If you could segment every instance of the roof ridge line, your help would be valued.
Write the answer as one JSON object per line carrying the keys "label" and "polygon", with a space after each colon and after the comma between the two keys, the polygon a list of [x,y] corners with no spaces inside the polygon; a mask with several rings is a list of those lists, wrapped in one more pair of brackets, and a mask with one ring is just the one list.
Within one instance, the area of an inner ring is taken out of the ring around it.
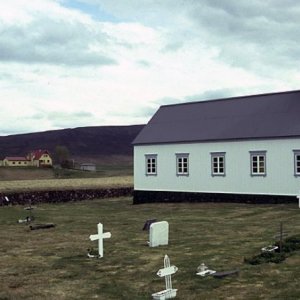
{"label": "roof ridge line", "polygon": [[160,107],[166,107],[175,106],[186,105],[202,103],[213,102],[225,101],[232,100],[239,100],[247,98],[260,97],[273,95],[277,95],[293,93],[300,93],[300,90],[291,90],[289,91],[273,92],[256,94],[252,95],[236,96],[224,98],[220,98],[205,100],[192,101],[180,103],[170,104],[161,105]]}

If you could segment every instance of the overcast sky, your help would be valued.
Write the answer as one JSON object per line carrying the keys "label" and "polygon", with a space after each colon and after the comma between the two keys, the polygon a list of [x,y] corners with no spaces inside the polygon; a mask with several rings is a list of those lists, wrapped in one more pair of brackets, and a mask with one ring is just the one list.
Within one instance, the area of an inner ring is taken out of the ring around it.
{"label": "overcast sky", "polygon": [[300,1],[293,0],[116,0],[11,0],[0,2],[0,135],[4,135],[88,126],[142,124],[147,122],[160,105],[244,95],[300,89]]}

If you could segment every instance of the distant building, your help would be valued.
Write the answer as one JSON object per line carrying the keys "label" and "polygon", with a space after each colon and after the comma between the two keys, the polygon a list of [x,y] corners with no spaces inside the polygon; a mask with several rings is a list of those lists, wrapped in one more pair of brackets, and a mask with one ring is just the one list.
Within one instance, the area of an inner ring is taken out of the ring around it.
{"label": "distant building", "polygon": [[27,156],[27,158],[30,162],[31,167],[32,166],[41,167],[51,167],[52,165],[52,159],[49,152],[47,150],[43,150],[39,149],[40,150],[34,150],[30,152]]}
{"label": "distant building", "polygon": [[84,163],[80,164],[80,170],[89,171],[95,172],[96,170],[96,165],[93,163]]}
{"label": "distant building", "polygon": [[5,157],[3,161],[3,166],[18,167],[26,167],[30,165],[30,161],[25,157]]}

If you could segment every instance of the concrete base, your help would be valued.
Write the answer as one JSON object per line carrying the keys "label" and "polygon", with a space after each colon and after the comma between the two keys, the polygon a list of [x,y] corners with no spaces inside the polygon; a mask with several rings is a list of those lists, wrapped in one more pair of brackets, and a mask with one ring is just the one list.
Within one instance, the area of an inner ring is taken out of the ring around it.
{"label": "concrete base", "polygon": [[175,298],[177,293],[177,289],[168,289],[166,290],[165,290],[152,294],[153,299],[156,300],[162,300]]}

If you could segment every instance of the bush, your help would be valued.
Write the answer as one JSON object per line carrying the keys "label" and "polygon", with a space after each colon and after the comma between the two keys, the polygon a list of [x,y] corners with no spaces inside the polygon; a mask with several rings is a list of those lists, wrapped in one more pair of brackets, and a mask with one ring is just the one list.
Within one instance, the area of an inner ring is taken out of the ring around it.
{"label": "bush", "polygon": [[258,255],[254,256],[250,258],[244,258],[244,262],[249,264],[256,265],[264,263],[279,263],[285,260],[286,257],[284,253],[269,252],[265,252]]}
{"label": "bush", "polygon": [[[296,235],[285,239],[282,244],[282,252],[289,253],[295,251],[300,250],[300,235]],[[279,242],[276,242],[276,246],[280,247],[279,246]]]}

